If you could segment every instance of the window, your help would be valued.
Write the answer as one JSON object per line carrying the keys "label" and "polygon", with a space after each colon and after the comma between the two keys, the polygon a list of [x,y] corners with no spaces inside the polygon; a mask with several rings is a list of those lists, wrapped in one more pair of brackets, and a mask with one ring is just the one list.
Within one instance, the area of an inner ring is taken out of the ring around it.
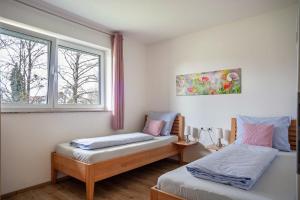
{"label": "window", "polygon": [[86,52],[76,50],[61,46],[59,46],[58,49],[58,104],[100,104],[99,97],[99,80],[100,74],[99,70],[100,60],[100,56],[91,54]]}
{"label": "window", "polygon": [[7,112],[37,111],[84,110],[95,110],[104,109],[104,51],[64,41],[58,39],[43,35],[18,29],[17,32],[0,28],[0,82],[2,111]]}
{"label": "window", "polygon": [[50,43],[49,41],[35,38],[28,36],[7,31],[2,31],[0,35],[0,61],[1,69],[0,67],[1,94],[1,102],[4,104],[47,104],[48,78],[48,62]]}

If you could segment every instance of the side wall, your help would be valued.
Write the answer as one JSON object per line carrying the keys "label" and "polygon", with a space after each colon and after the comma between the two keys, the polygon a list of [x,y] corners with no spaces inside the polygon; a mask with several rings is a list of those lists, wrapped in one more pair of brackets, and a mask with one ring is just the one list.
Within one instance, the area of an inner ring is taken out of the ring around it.
{"label": "side wall", "polygon": [[[1,115],[1,176],[1,190],[3,194],[48,181],[50,180],[50,152],[54,150],[56,144],[80,137],[87,137],[111,134],[114,132],[110,129],[111,112],[81,112],[79,113],[58,113],[4,114]],[[140,130],[143,122],[146,109],[145,88],[146,49],[143,45],[125,36],[124,41],[125,83],[125,128],[123,132]],[[41,12],[17,3],[13,1],[0,1],[0,16],[49,31],[102,46],[110,49],[110,39],[108,36],[81,26]]]}
{"label": "side wall", "polygon": [[[230,118],[239,114],[259,116],[272,116],[285,115],[296,117],[297,82],[296,32],[297,4],[284,9],[275,11],[258,16],[241,20],[177,38],[165,42],[152,45],[147,49],[148,105],[148,110],[170,110],[179,112],[186,116],[186,124],[197,127],[213,127],[230,128]],[[242,68],[242,94],[195,96],[176,96],[176,75],[212,71],[227,68]]]}

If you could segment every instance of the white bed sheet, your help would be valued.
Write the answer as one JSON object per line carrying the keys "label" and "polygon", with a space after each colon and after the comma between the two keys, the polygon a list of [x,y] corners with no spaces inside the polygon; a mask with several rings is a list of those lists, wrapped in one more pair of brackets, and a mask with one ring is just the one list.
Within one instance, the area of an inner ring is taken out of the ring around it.
{"label": "white bed sheet", "polygon": [[142,151],[156,148],[178,141],[178,137],[174,135],[169,136],[164,136],[156,137],[152,140],[141,142],[134,143],[106,148],[90,150],[85,150],[78,148],[73,147],[68,143],[60,144],[56,146],[56,153],[68,157],[90,164],[110,159],[128,155]]}
{"label": "white bed sheet", "polygon": [[157,186],[161,190],[184,198],[188,200],[296,200],[296,152],[279,152],[277,156],[271,165],[260,178],[251,190],[247,191],[230,186],[213,182],[200,179],[194,177],[187,171],[185,166],[179,168],[169,172],[159,177]]}

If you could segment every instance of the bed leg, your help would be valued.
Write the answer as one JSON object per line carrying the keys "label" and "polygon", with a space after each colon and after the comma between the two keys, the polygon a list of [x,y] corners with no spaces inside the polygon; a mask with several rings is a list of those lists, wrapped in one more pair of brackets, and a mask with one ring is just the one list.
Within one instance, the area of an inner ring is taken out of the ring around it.
{"label": "bed leg", "polygon": [[55,154],[56,153],[52,152],[51,157],[51,182],[52,184],[56,184],[57,174],[57,170],[55,169],[54,162],[54,158]]}
{"label": "bed leg", "polygon": [[86,200],[93,200],[94,198],[94,187],[95,183],[94,178],[94,169],[93,165],[89,165],[88,167],[87,165],[86,172]]}
{"label": "bed leg", "polygon": [[150,200],[158,200],[158,196],[157,192],[155,188],[155,186],[151,188],[150,193]]}
{"label": "bed leg", "polygon": [[93,181],[87,181],[86,184],[86,200],[93,200],[94,198],[94,188],[95,182]]}

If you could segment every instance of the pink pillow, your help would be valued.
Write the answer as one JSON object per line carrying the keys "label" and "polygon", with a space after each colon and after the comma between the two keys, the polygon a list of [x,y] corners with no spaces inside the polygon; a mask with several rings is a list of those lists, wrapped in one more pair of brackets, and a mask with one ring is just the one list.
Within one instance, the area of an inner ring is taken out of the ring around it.
{"label": "pink pillow", "polygon": [[261,146],[272,147],[273,129],[274,128],[273,125],[259,124],[244,124],[243,127],[245,132],[244,133],[243,140],[243,144],[247,144]]}
{"label": "pink pillow", "polygon": [[154,136],[158,136],[161,132],[162,129],[164,125],[164,121],[162,120],[153,120],[149,118],[148,118],[146,122],[145,126],[143,130],[143,132]]}

